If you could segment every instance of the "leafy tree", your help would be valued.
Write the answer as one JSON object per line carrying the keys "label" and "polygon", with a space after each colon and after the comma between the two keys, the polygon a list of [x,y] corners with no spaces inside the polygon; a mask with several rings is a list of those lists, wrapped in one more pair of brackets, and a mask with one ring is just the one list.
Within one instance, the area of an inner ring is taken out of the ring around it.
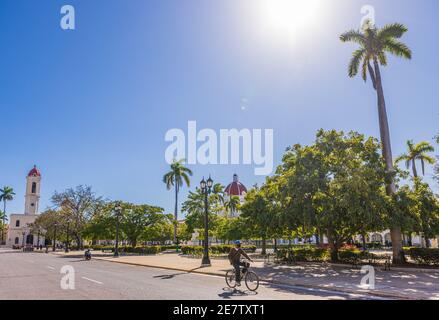
{"label": "leafy tree", "polygon": [[[197,187],[195,191],[190,191],[187,198],[182,205],[182,211],[186,214],[185,223],[187,224],[189,232],[193,232],[196,229],[204,228],[205,200],[205,195],[201,191],[201,189]],[[210,194],[208,197],[209,213],[209,221],[215,218],[216,214],[220,212],[221,206],[219,202],[219,198],[214,194]]]}
{"label": "leafy tree", "polygon": [[177,227],[177,231],[178,239],[181,241],[187,241],[191,240],[192,236],[192,233],[190,232],[186,223],[178,223]]}
{"label": "leafy tree", "polygon": [[59,241],[63,236],[63,230],[65,230],[62,225],[60,221],[60,212],[52,209],[49,209],[44,212],[38,216],[34,222],[30,225],[30,229],[34,232],[38,230],[40,231],[41,236],[45,237],[46,241],[52,240],[50,241],[54,242],[55,240]]}
{"label": "leafy tree", "polygon": [[[174,186],[175,194],[175,199],[174,220],[178,222],[178,194],[180,189],[185,182],[188,187],[190,186],[190,179],[189,177],[193,174],[191,170],[187,168],[183,165],[184,160],[183,159],[179,161],[174,161],[171,165],[171,170],[163,176],[163,181],[166,185],[167,189],[169,190]],[[174,243],[176,243],[177,231],[177,226],[175,223],[174,228]]]}
{"label": "leafy tree", "polygon": [[435,162],[434,158],[428,155],[427,153],[435,151],[433,147],[429,142],[424,141],[414,145],[413,141],[407,141],[408,151],[404,154],[403,154],[396,158],[395,163],[398,163],[405,160],[405,165],[408,170],[411,165],[413,172],[413,177],[418,179],[418,175],[416,167],[416,160],[419,160],[421,162],[422,174],[425,175],[425,162],[433,165]]}
{"label": "leafy tree", "polygon": [[7,229],[7,223],[6,223],[8,219],[6,214],[2,211],[0,211],[0,224],[1,234],[0,243],[5,243],[4,238],[5,233],[6,235]]}
{"label": "leafy tree", "polygon": [[[387,195],[392,196],[396,191],[396,187],[391,175],[394,172],[389,129],[384,93],[381,74],[380,66],[387,66],[387,54],[391,54],[401,58],[411,59],[412,53],[408,46],[398,40],[408,31],[404,25],[396,23],[384,26],[382,29],[378,29],[368,21],[363,27],[363,30],[352,30],[345,33],[340,36],[341,42],[353,42],[359,45],[359,49],[355,51],[349,64],[349,68],[348,72],[350,77],[356,76],[360,70],[362,78],[366,81],[368,73],[372,81],[373,87],[377,93],[379,122],[383,156],[387,172],[389,173],[386,187]],[[393,250],[393,261],[396,263],[403,263],[403,257],[401,231],[401,226],[396,224],[391,227],[391,234]]]}
{"label": "leafy tree", "polygon": [[60,193],[55,192],[51,199],[54,208],[62,212],[65,222],[69,224],[69,232],[74,238],[79,248],[83,248],[83,233],[91,219],[98,211],[102,210],[104,203],[101,197],[97,197],[96,195],[89,186],[79,186],[74,189],[72,188]]}
{"label": "leafy tree", "polygon": [[[115,239],[116,235],[116,217],[114,213],[115,202],[108,202],[102,205],[101,210],[97,210],[93,215],[86,225],[82,234],[86,238],[90,239],[94,241],[104,239]],[[124,239],[124,234],[119,234],[120,238]]]}
{"label": "leafy tree", "polygon": [[427,247],[431,247],[430,239],[436,237],[439,233],[439,203],[438,198],[433,192],[430,188],[428,184],[422,182],[418,179],[415,178],[413,190],[414,198],[416,204],[415,207],[415,211],[418,217],[419,223],[415,225],[419,227],[418,231],[420,231],[424,237],[425,241]]}
{"label": "leafy tree", "polygon": [[162,221],[164,217],[163,212],[163,208],[147,205],[134,205],[126,203],[122,203],[122,211],[123,213],[120,225],[121,230],[125,235],[127,239],[133,247],[135,247],[139,238],[145,237],[145,233],[146,229],[157,224]]}
{"label": "leafy tree", "polygon": [[[200,233],[204,232],[205,206],[205,195],[201,191],[201,189],[197,187],[195,191],[190,191],[186,200],[182,205],[182,210],[186,215],[185,219],[185,223],[187,227],[187,232],[193,233],[197,229]],[[218,222],[220,213],[222,212],[223,208],[220,197],[215,193],[211,193],[208,197],[208,203],[209,207],[208,209],[209,229],[209,233],[213,236],[213,231],[216,227]]]}
{"label": "leafy tree", "polygon": [[[3,201],[3,213],[1,217],[1,218],[3,225],[6,225],[7,218],[6,209],[6,202],[8,201],[12,201],[15,195],[13,188],[12,188],[8,186],[4,186],[3,189],[0,189],[0,202]],[[1,238],[0,242],[3,243],[4,239],[4,236],[5,232],[3,227],[1,230]]]}
{"label": "leafy tree", "polygon": [[246,230],[247,230],[246,224],[246,220],[239,217],[235,217],[231,218],[227,217],[219,217],[217,225],[214,232],[216,237],[221,240],[225,242],[229,242],[234,240],[243,239],[247,238]]}
{"label": "leafy tree", "polygon": [[243,225],[246,226],[248,234],[252,237],[260,238],[262,241],[262,254],[266,255],[266,241],[274,236],[278,234],[278,224],[280,213],[280,207],[277,198],[276,180],[268,178],[265,184],[260,188],[252,188],[246,195],[245,202],[241,207],[241,217],[244,221]]}
{"label": "leafy tree", "polygon": [[297,145],[290,149],[284,157],[282,172],[286,180],[283,190],[286,207],[284,221],[287,221],[291,229],[305,233],[316,232],[313,228],[317,227],[320,231],[324,230],[329,242],[332,261],[338,261],[338,249],[347,241],[357,234],[369,231],[384,229],[383,216],[386,212],[386,203],[384,192],[386,171],[379,152],[380,146],[378,142],[372,138],[366,139],[363,135],[353,132],[346,135],[342,132],[320,130],[317,135],[315,145],[304,147]]}

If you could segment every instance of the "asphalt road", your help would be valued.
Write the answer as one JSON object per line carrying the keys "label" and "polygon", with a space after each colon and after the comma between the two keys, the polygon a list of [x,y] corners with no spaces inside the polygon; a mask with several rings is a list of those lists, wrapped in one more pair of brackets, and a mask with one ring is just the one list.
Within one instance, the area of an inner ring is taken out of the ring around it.
{"label": "asphalt road", "polygon": [[[354,295],[315,289],[267,284],[261,285],[257,293],[250,292],[241,287],[241,291],[232,290],[226,287],[224,278],[215,276],[194,274],[153,268],[134,266],[96,260],[86,261],[82,259],[56,256],[51,254],[35,253],[9,252],[5,250],[0,250],[0,299],[6,300],[17,299],[23,300],[54,299],[80,300],[85,299],[142,299],[167,300],[171,299],[192,300],[236,299],[243,300],[275,299],[288,300],[333,299],[370,299],[374,297]],[[62,266],[73,266],[75,276],[74,289],[62,290],[61,281],[65,274],[61,273]]]}

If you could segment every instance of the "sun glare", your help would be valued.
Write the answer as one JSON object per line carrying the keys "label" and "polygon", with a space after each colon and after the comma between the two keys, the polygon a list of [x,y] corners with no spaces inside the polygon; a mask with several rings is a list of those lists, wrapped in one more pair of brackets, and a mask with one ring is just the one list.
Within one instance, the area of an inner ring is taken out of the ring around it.
{"label": "sun glare", "polygon": [[277,36],[296,37],[307,30],[312,28],[320,24],[320,20],[325,10],[323,7],[327,4],[328,0],[258,0],[258,9],[260,17],[260,21],[264,29]]}

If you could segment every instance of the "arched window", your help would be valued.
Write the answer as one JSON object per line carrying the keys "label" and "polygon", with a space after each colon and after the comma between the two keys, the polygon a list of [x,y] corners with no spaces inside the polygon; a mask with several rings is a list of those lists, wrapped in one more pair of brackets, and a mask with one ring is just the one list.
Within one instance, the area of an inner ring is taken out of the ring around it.
{"label": "arched window", "polygon": [[32,184],[32,188],[31,193],[35,194],[36,192],[36,185],[37,187],[36,182],[33,182]]}
{"label": "arched window", "polygon": [[20,220],[16,220],[16,227],[20,227]]}
{"label": "arched window", "polygon": [[15,239],[15,243],[16,245],[19,244],[19,239],[17,236]]}

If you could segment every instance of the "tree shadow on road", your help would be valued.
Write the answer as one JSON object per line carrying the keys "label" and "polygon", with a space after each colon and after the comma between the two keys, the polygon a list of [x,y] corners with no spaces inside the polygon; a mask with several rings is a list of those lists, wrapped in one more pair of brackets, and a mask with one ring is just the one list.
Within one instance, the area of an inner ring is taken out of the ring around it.
{"label": "tree shadow on road", "polygon": [[171,274],[159,275],[152,277],[155,278],[159,278],[163,280],[173,279],[174,277],[180,275],[184,275],[188,273],[186,272],[182,272],[180,273]]}

